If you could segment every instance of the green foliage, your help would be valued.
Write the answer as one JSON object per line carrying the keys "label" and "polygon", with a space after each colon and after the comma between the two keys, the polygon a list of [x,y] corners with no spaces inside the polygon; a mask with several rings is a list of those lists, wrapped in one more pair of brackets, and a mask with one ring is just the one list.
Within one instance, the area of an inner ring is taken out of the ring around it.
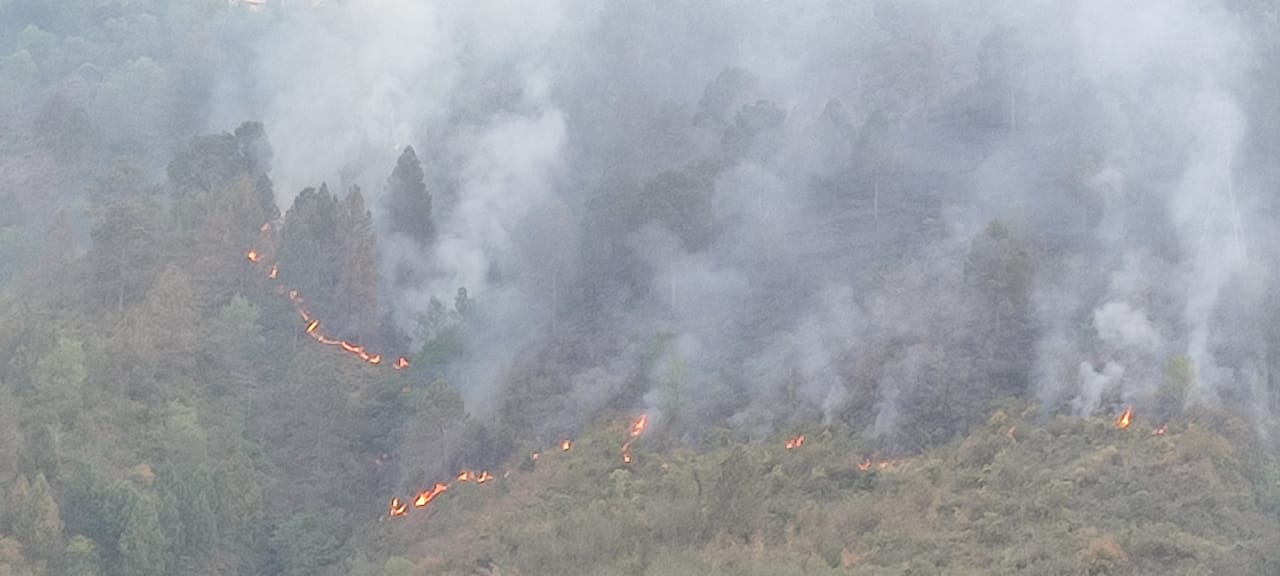
{"label": "green foliage", "polygon": [[55,576],[98,576],[103,573],[101,557],[96,544],[91,540],[82,536],[74,536],[55,563],[52,572]]}
{"label": "green foliage", "polygon": [[82,344],[77,340],[59,337],[55,347],[37,363],[31,407],[37,411],[36,417],[51,417],[65,426],[71,425],[78,413],[81,403],[82,388],[87,378],[85,359]]}
{"label": "green foliage", "polygon": [[382,572],[383,576],[413,576],[415,568],[414,564],[409,560],[398,556],[394,556],[387,559],[383,566]]}
{"label": "green foliage", "polygon": [[115,552],[119,540],[129,521],[134,505],[140,496],[128,482],[112,480],[104,476],[92,466],[86,463],[78,463],[73,466],[61,491],[62,510],[67,533],[86,536],[106,549],[104,556],[111,557]]}
{"label": "green foliage", "polygon": [[334,318],[338,308],[337,293],[342,260],[340,239],[337,235],[340,209],[338,200],[322,185],[320,189],[308,188],[299,193],[286,214],[284,228],[281,234],[279,257],[279,279],[284,284],[296,288],[305,300],[311,313],[319,318]]}
{"label": "green foliage", "polygon": [[335,512],[307,512],[294,514],[275,528],[270,537],[270,545],[275,554],[278,573],[288,576],[307,576],[320,573],[327,567],[332,565],[342,558],[344,545],[348,536],[343,524],[333,517]]}
{"label": "green foliage", "polygon": [[43,474],[37,474],[29,489],[20,485],[15,490],[11,501],[14,533],[21,542],[27,554],[35,558],[48,559],[60,550],[63,525],[60,513],[51,488]]}
{"label": "green foliage", "polygon": [[435,227],[432,218],[432,199],[424,182],[424,174],[419,160],[413,148],[409,146],[403,150],[387,183],[387,200],[389,212],[391,216],[391,230],[406,235],[424,245],[428,244],[435,238]]}
{"label": "green foliage", "polygon": [[120,537],[118,545],[121,573],[139,576],[160,576],[168,573],[168,568],[173,559],[173,542],[172,535],[180,528],[167,521],[172,514],[164,510],[166,503],[152,495],[144,495],[136,500]]}

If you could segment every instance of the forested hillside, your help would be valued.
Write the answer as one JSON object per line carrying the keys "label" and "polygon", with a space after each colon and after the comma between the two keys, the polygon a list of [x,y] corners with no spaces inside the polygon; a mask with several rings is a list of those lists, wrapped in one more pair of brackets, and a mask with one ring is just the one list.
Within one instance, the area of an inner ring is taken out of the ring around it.
{"label": "forested hillside", "polygon": [[1274,242],[1280,186],[1280,18],[1268,2],[1147,0],[1132,5],[858,1],[845,3],[489,2],[458,6],[406,0],[0,0],[0,576],[556,574],[1280,574],[1280,243]]}

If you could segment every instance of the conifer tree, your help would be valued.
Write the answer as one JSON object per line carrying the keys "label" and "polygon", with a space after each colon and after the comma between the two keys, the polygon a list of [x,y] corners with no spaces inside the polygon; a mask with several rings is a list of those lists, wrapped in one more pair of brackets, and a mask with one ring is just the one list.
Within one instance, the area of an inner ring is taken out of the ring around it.
{"label": "conifer tree", "polygon": [[391,230],[411,237],[424,246],[433,241],[436,233],[432,215],[432,198],[426,187],[421,164],[413,148],[409,146],[404,149],[388,181],[388,207],[391,218]]}

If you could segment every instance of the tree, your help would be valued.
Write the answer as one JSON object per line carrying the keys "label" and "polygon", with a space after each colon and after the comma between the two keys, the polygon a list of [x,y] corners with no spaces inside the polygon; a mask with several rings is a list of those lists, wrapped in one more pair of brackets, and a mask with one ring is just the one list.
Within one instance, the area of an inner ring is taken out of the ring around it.
{"label": "tree", "polygon": [[102,572],[102,561],[96,543],[91,539],[78,535],[73,537],[61,554],[53,564],[53,573],[57,576],[99,576]]}
{"label": "tree", "polygon": [[1000,221],[993,221],[972,241],[964,272],[965,281],[975,307],[975,345],[981,364],[979,368],[993,388],[1008,394],[1020,395],[1026,391],[1030,372],[1035,358],[1031,301],[1032,270],[1030,253],[1024,241],[1014,235]]}
{"label": "tree", "polygon": [[126,481],[112,481],[98,474],[92,466],[86,463],[76,463],[61,488],[63,516],[67,532],[86,536],[105,548],[104,552],[110,555],[116,551],[119,539],[126,526],[134,506],[139,496],[135,489]]}
{"label": "tree", "polygon": [[138,499],[132,509],[118,544],[122,573],[134,576],[162,576],[168,573],[168,567],[172,559],[172,542],[170,536],[171,532],[161,522],[160,504],[153,495],[146,495]]}
{"label": "tree", "polygon": [[391,230],[409,236],[422,245],[427,245],[435,239],[435,228],[432,218],[432,198],[426,187],[421,164],[412,146],[407,146],[402,153],[388,181],[388,209],[391,216]]}
{"label": "tree", "polygon": [[324,568],[337,562],[342,556],[342,552],[348,533],[335,510],[324,513],[296,513],[277,527],[270,537],[271,548],[275,551],[278,573],[287,576],[306,576],[322,573]]}
{"label": "tree", "polygon": [[368,341],[377,331],[378,305],[377,301],[379,276],[376,246],[371,214],[365,207],[364,200],[358,187],[354,187],[343,202],[340,220],[339,238],[342,244],[341,255],[342,264],[338,280],[338,321],[344,335],[357,341]]}
{"label": "tree", "polygon": [[398,556],[394,556],[387,559],[383,567],[383,576],[414,576],[415,565],[408,559]]}
{"label": "tree", "polygon": [[159,271],[161,255],[159,224],[157,218],[159,207],[144,182],[140,170],[126,165],[117,165],[109,177],[100,181],[94,201],[94,223],[90,235],[93,243],[88,260],[92,265],[93,286],[102,303],[122,310],[125,304],[141,299],[152,280]]}
{"label": "tree", "polygon": [[233,394],[243,398],[250,394],[256,381],[265,340],[257,308],[241,295],[237,295],[219,311],[218,316],[210,323],[206,344],[203,348],[201,375],[216,394]]}
{"label": "tree", "polygon": [[286,216],[281,238],[279,261],[279,277],[282,283],[298,289],[312,315],[324,322],[334,318],[341,265],[341,242],[338,236],[339,203],[330,193],[325,184],[318,189],[305,188],[295,199]]}
{"label": "tree", "polygon": [[58,506],[53,496],[52,490],[43,473],[38,473],[30,486],[29,491],[24,501],[18,502],[18,507],[14,516],[14,533],[33,557],[44,559],[50,558],[60,549],[63,525]]}
{"label": "tree", "polygon": [[79,412],[81,391],[86,378],[85,357],[81,343],[73,339],[60,337],[54,349],[37,363],[35,376],[33,384],[34,390],[31,406],[35,412],[35,416],[43,418],[48,417],[67,426],[73,422]]}
{"label": "tree", "polygon": [[176,516],[182,525],[181,538],[174,538],[174,552],[198,559],[206,558],[216,543],[216,521],[213,502],[214,492],[205,433],[197,420],[195,410],[175,402],[171,407],[171,414],[166,427],[166,461],[159,469],[156,482],[157,491],[171,498],[176,510]]}
{"label": "tree", "polygon": [[193,290],[185,273],[171,265],[157,279],[147,294],[146,301],[137,314],[131,315],[125,340],[129,347],[120,353],[130,361],[131,384],[131,396],[154,407],[160,407],[180,391],[189,391],[193,387],[196,364],[199,354],[199,335],[190,328],[199,324],[199,313],[191,297]]}

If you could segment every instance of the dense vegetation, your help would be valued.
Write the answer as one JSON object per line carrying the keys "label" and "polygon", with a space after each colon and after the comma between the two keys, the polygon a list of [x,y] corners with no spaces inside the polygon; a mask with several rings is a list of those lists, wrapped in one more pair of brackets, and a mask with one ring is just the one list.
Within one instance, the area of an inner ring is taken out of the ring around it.
{"label": "dense vegetation", "polygon": [[[1280,252],[1257,246],[1248,272],[1214,287],[1206,328],[1219,372],[1197,364],[1180,280],[1160,267],[1185,258],[1175,225],[1118,226],[1157,202],[1148,189],[1116,201],[1106,189],[1108,143],[1086,126],[1027,154],[1048,207],[983,212],[974,226],[947,226],[978,165],[1023,131],[1062,112],[1051,97],[1018,99],[1036,44],[1002,27],[953,30],[945,47],[908,13],[881,2],[859,13],[857,43],[869,62],[851,98],[822,95],[819,113],[803,120],[752,71],[719,62],[690,100],[652,103],[622,70],[606,107],[590,75],[558,87],[575,147],[563,196],[523,197],[523,172],[475,175],[475,158],[449,148],[501,140],[483,153],[528,172],[537,122],[500,124],[538,107],[545,91],[508,79],[508,68],[469,70],[455,79],[468,93],[429,142],[398,143],[374,175],[345,165],[314,168],[340,178],[280,191],[273,126],[253,119],[207,130],[232,60],[263,58],[242,46],[290,16],[222,0],[0,0],[0,576],[419,574],[1280,574],[1280,468],[1274,414],[1280,411]],[[1243,139],[1240,165],[1280,150],[1280,123],[1267,94],[1273,68],[1257,66],[1241,114],[1254,126]],[[392,517],[387,506],[464,470],[493,472],[492,482],[455,482],[430,506]],[[921,117],[937,135],[968,140],[950,157],[903,140]],[[1166,186],[1179,151],[1135,166],[1128,177]],[[440,275],[468,229],[482,237],[483,258],[459,249],[468,274]],[[1257,17],[1260,62],[1280,63],[1280,44]],[[629,420],[650,413],[654,423],[621,461]],[[1111,419],[1132,404],[1138,422],[1119,431]],[[1280,182],[1274,171],[1256,169],[1257,190]],[[364,357],[318,339],[359,343]],[[1232,13],[1245,18],[1261,8],[1235,1]],[[1257,202],[1257,219],[1280,218],[1266,202]],[[483,218],[525,205],[509,222]],[[804,433],[804,446],[784,450],[784,439]],[[599,57],[639,58],[625,49]]]}

